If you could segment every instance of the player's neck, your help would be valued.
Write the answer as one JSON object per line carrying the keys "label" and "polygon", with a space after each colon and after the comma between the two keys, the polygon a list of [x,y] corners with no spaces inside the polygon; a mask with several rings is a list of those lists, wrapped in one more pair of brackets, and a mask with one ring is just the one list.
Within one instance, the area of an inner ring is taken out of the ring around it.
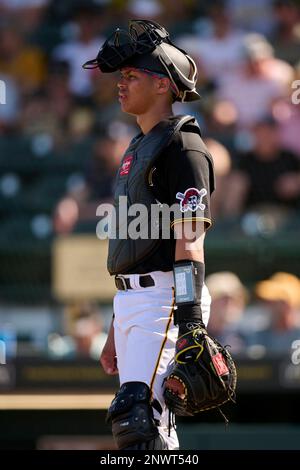
{"label": "player's neck", "polygon": [[150,110],[143,114],[137,116],[137,122],[143,133],[143,134],[147,134],[154,126],[164,119],[168,118],[169,116],[173,115],[172,106],[170,105],[166,105],[162,106],[153,106]]}

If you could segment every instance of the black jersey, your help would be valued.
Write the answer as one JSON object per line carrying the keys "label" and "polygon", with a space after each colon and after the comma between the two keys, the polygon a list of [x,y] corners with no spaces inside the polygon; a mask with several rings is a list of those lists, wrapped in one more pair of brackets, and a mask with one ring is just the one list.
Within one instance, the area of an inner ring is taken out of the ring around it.
{"label": "black jersey", "polygon": [[[190,190],[204,193],[201,201],[204,206],[203,217],[202,219],[207,229],[212,225],[210,209],[210,196],[215,187],[215,180],[212,160],[210,155],[204,144],[199,150],[185,150],[185,146],[181,136],[185,133],[180,133],[163,152],[150,171],[152,189],[156,198],[158,203],[167,204],[171,207],[174,203],[182,207],[183,198]],[[175,258],[175,251],[176,241],[173,228],[176,223],[181,223],[182,219],[178,218],[171,221],[170,239],[162,239],[155,251],[132,270],[128,270],[123,274],[143,274],[154,271],[172,271]],[[188,220],[199,220],[199,217],[195,217],[193,211],[190,211]]]}

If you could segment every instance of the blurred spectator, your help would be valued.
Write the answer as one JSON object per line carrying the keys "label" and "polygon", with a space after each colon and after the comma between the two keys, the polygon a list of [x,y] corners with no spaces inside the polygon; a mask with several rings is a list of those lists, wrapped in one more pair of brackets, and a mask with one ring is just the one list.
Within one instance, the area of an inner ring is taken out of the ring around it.
{"label": "blurred spectator", "polygon": [[222,144],[217,141],[209,138],[205,139],[205,143],[209,151],[213,158],[215,173],[217,191],[213,195],[211,201],[211,211],[213,219],[216,219],[221,213],[222,209],[223,201],[226,196],[228,181],[228,177],[230,173],[231,167],[231,160],[230,155],[228,151]]}
{"label": "blurred spectator", "polygon": [[49,3],[49,0],[0,0],[0,14],[8,16],[16,19],[21,18],[22,20],[21,27],[23,32],[30,33],[37,28],[41,21],[45,11]]}
{"label": "blurred spectator", "polygon": [[238,126],[242,128],[250,127],[269,113],[273,102],[277,99],[287,94],[287,89],[293,77],[293,69],[287,64],[274,58],[272,47],[263,36],[256,34],[250,34],[245,36],[243,43],[244,62],[240,69],[221,77],[220,86],[216,94],[218,100],[223,100],[231,102],[236,109]]}
{"label": "blurred spectator", "polygon": [[52,110],[46,95],[42,93],[26,99],[23,103],[23,107],[20,120],[21,127],[24,135],[28,135],[33,137],[39,139],[41,136],[47,140],[47,149],[51,150],[60,143],[63,136],[63,127],[55,112]]}
{"label": "blurred spectator", "polygon": [[56,62],[50,62],[49,67],[48,78],[46,84],[46,93],[48,101],[48,105],[60,123],[60,126],[65,122],[72,113],[72,109],[74,102],[69,87],[69,83],[70,73],[68,65],[62,63]]}
{"label": "blurred spectator", "polygon": [[272,113],[275,119],[278,121],[281,146],[296,153],[300,157],[300,141],[299,137],[300,121],[300,61],[295,68],[295,75],[294,77],[297,88],[291,88],[290,94],[284,99],[277,100],[272,107]]}
{"label": "blurred spectator", "polygon": [[273,116],[277,119],[278,123],[279,137],[281,146],[286,149],[294,153],[300,158],[300,141],[299,137],[300,121],[300,104],[292,104],[289,99],[287,100],[280,100],[274,104],[273,109]]}
{"label": "blurred spectator", "polygon": [[263,120],[254,127],[254,134],[255,142],[253,151],[239,156],[237,163],[237,168],[232,173],[229,178],[226,197],[224,200],[223,210],[225,214],[234,216],[240,214],[246,210],[264,205],[282,206],[289,209],[300,207],[300,165],[299,158],[294,154],[281,148],[279,142],[278,130],[277,123],[271,118]]}
{"label": "blurred spectator", "polygon": [[140,18],[147,19],[159,22],[161,21],[161,16],[163,11],[161,3],[157,0],[129,0],[127,3],[127,10],[129,18],[134,18],[138,19]]}
{"label": "blurred spectator", "polygon": [[261,352],[268,354],[276,353],[281,354],[290,354],[292,342],[300,337],[300,282],[299,278],[291,274],[282,272],[278,272],[269,279],[258,283],[255,288],[255,293],[257,297],[269,311],[270,323],[268,327],[253,334],[250,342],[251,348],[260,347]]}
{"label": "blurred spectator", "polygon": [[267,36],[273,29],[275,20],[272,5],[274,0],[227,0],[227,8],[233,23],[246,30],[258,32]]}
{"label": "blurred spectator", "polygon": [[230,345],[233,352],[242,352],[245,348],[246,342],[241,329],[241,321],[247,302],[248,297],[246,289],[236,275],[231,272],[218,272],[206,277],[206,284],[210,292],[212,300],[211,305],[211,313],[208,325],[208,330],[210,334],[214,336],[220,341],[222,345]]}
{"label": "blurred spectator", "polygon": [[70,92],[68,84],[69,75],[68,69],[65,65],[58,63],[50,63],[49,72],[46,84],[41,92],[30,96],[23,100],[23,105],[20,122],[22,132],[33,137],[42,135],[46,137],[50,144],[50,149],[57,150],[69,145],[71,139],[77,136],[72,134],[73,128],[71,123],[73,118],[76,119],[76,113],[77,109],[74,109],[74,100]]}
{"label": "blurred spectator", "polygon": [[0,28],[0,73],[5,73],[15,80],[21,92],[25,94],[31,93],[40,89],[45,82],[47,70],[44,56],[42,51],[37,47],[26,44],[25,39],[21,31],[20,27],[17,23],[11,24],[9,22]]}
{"label": "blurred spectator", "polygon": [[55,210],[54,219],[54,225],[57,233],[67,233],[72,231],[77,223],[84,221],[92,221],[96,226],[96,210],[99,204],[112,201],[113,188],[119,163],[122,156],[129,143],[129,136],[124,136],[117,139],[104,134],[96,140],[93,147],[92,157],[87,162],[85,169],[84,181],[77,186],[73,187],[71,191],[58,204]]}
{"label": "blurred spectator", "polygon": [[94,112],[87,107],[81,107],[77,106],[79,107],[74,108],[72,113],[68,117],[68,126],[69,136],[72,142],[75,144],[88,138],[92,133],[95,122],[95,117]]}
{"label": "blurred spectator", "polygon": [[[117,138],[113,138],[107,135],[101,136],[103,137],[98,138],[94,145],[94,149],[92,157],[89,161],[86,170],[86,179],[88,195],[89,200],[99,201],[110,200],[112,196],[114,183],[116,175],[122,156],[120,145],[122,145],[121,141]],[[127,138],[125,143],[123,142],[124,147],[128,143]]]}
{"label": "blurred spectator", "polygon": [[230,73],[240,64],[241,56],[241,43],[244,33],[233,27],[230,20],[224,0],[210,3],[208,9],[208,22],[206,18],[203,25],[203,19],[200,20],[199,31],[198,35],[192,35],[180,38],[178,44],[189,52],[196,60],[200,68],[200,79],[203,80],[202,74],[208,79],[218,83],[221,77]]}
{"label": "blurred spectator", "polygon": [[53,219],[54,217],[53,224],[56,234],[66,234],[71,232],[79,219],[79,206],[74,197],[66,196],[58,203],[55,209]]}
{"label": "blurred spectator", "polygon": [[274,11],[276,16],[277,22],[275,30],[273,31],[272,42],[277,57],[286,61],[293,65],[299,60],[300,54],[300,6],[298,0],[274,0]]}
{"label": "blurred spectator", "polygon": [[86,4],[82,3],[77,7],[74,14],[75,32],[75,38],[67,41],[56,48],[53,53],[53,58],[58,61],[66,62],[69,66],[70,72],[70,77],[69,86],[73,94],[79,97],[86,97],[92,94],[91,78],[92,71],[88,72],[82,69],[82,65],[87,59],[87,57],[96,57],[98,53],[100,46],[104,41],[99,32],[99,20],[101,11],[98,6],[92,4],[88,2]]}
{"label": "blurred spectator", "polygon": [[107,338],[107,334],[103,330],[103,321],[101,317],[101,312],[96,305],[88,302],[66,309],[67,319],[67,335],[62,335],[59,333],[51,333],[48,338],[48,352],[51,357],[58,359],[72,359],[80,357],[90,358],[98,360]]}
{"label": "blurred spectator", "polygon": [[174,38],[180,35],[186,34],[190,34],[193,30],[193,25],[195,18],[200,14],[202,14],[203,6],[204,8],[203,2],[199,2],[198,0],[177,0],[176,2],[168,0],[160,0],[160,4],[162,5],[163,11],[161,18],[162,23],[169,32],[171,37]]}

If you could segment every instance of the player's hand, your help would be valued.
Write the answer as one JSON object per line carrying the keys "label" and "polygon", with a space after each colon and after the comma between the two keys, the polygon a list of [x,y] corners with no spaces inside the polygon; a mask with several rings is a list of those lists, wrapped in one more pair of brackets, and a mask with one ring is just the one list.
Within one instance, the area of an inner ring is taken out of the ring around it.
{"label": "player's hand", "polygon": [[105,372],[110,375],[114,375],[118,374],[117,360],[115,347],[114,336],[114,330],[113,323],[112,323],[106,342],[101,354],[100,358],[100,362]]}

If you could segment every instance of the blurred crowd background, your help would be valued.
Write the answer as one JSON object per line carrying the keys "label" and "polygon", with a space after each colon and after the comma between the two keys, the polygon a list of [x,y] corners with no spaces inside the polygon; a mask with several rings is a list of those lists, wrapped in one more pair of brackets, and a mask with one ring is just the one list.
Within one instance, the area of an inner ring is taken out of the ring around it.
{"label": "blurred crowd background", "polygon": [[[123,153],[137,129],[134,119],[121,113],[117,97],[117,74],[103,74],[98,70],[82,70],[82,63],[96,56],[103,39],[118,26],[126,28],[129,18],[148,18],[163,24],[169,31],[174,42],[189,52],[197,62],[199,70],[198,88],[203,98],[194,104],[176,104],[174,112],[196,115],[215,164],[217,179],[217,190],[212,199],[213,225],[207,236],[207,282],[213,299],[210,331],[225,344],[230,344],[234,355],[256,360],[273,355],[290,355],[295,341],[300,340],[300,106],[295,81],[300,79],[300,2],[295,0],[198,0],[85,0],[0,0],[0,78],[5,85],[5,101],[0,103],[0,338],[6,342],[7,358],[44,357],[51,359],[75,359],[82,356],[97,359],[104,343],[111,314],[111,298],[101,294],[75,293],[81,280],[77,278],[73,295],[63,296],[55,291],[54,247],[59,239],[87,241],[95,237],[97,221],[96,208],[101,203],[111,201],[116,171]],[[95,252],[94,261],[105,270],[105,255]],[[88,281],[89,270],[81,269],[82,283]],[[106,282],[99,276],[99,284]]]}

